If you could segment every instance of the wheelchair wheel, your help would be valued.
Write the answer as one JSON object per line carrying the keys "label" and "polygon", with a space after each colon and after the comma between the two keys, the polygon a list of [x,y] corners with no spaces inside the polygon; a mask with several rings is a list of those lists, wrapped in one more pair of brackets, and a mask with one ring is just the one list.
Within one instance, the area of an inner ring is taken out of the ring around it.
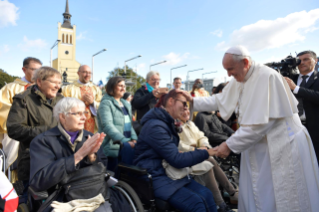
{"label": "wheelchair wheel", "polygon": [[133,212],[144,212],[144,208],[143,205],[135,191],[134,191],[130,185],[122,181],[118,181],[118,183],[113,187],[119,190],[126,198],[130,204]]}
{"label": "wheelchair wheel", "polygon": [[29,212],[28,206],[24,203],[20,204],[19,205],[17,211],[18,212]]}

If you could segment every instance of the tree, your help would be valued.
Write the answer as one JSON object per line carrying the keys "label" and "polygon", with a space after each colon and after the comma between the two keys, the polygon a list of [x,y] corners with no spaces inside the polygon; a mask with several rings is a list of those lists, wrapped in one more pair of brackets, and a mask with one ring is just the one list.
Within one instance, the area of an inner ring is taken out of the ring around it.
{"label": "tree", "polygon": [[13,82],[16,78],[18,78],[17,76],[13,76],[8,74],[2,69],[0,69],[0,89],[7,83]]}
{"label": "tree", "polygon": [[[140,88],[146,81],[142,76],[135,74],[137,73],[133,71],[133,69],[127,66],[126,67],[126,75],[124,75],[124,68],[114,68],[111,72],[110,70],[109,75],[106,79],[107,81],[111,78],[118,75],[121,76],[123,76],[126,80],[127,87],[126,88],[127,92],[131,92],[133,95],[136,91],[136,90]],[[132,86],[131,83],[128,82],[132,82]]]}

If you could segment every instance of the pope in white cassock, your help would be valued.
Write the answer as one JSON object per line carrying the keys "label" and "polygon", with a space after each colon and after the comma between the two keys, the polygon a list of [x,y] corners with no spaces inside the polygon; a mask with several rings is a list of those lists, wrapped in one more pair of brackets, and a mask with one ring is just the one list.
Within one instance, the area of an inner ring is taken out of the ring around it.
{"label": "pope in white cassock", "polygon": [[264,65],[252,61],[247,50],[243,46],[229,48],[224,55],[223,64],[229,75],[234,77],[224,89],[222,93],[207,97],[192,97],[185,92],[184,93],[193,104],[193,111],[210,111],[219,110],[223,119],[228,120],[234,111],[238,117],[240,128],[225,142],[215,148],[219,157],[227,157],[231,151],[235,153],[241,153],[241,168],[239,186],[239,199],[238,212],[255,212],[259,211],[268,212],[311,212],[319,211],[319,176],[318,165],[311,139],[306,129],[301,123],[298,115],[297,102],[284,78],[276,71]]}

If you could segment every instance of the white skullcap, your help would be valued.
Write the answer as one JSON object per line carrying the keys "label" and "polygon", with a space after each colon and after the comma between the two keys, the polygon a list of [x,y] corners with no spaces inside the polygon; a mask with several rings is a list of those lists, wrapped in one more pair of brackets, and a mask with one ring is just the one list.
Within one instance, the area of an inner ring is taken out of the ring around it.
{"label": "white skullcap", "polygon": [[225,53],[226,54],[230,54],[240,56],[246,56],[250,57],[250,53],[248,51],[244,46],[234,46],[236,47],[232,47],[228,49]]}

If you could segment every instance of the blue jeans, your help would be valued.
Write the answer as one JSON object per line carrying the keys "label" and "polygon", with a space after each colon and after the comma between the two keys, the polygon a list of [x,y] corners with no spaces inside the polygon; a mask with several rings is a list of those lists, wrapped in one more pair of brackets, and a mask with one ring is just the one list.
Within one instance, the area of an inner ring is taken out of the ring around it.
{"label": "blue jeans", "polygon": [[181,211],[186,212],[217,212],[217,210],[215,202],[212,194],[210,190],[207,188],[192,180],[191,183],[190,183],[176,191],[168,200],[169,204],[175,208]]}

